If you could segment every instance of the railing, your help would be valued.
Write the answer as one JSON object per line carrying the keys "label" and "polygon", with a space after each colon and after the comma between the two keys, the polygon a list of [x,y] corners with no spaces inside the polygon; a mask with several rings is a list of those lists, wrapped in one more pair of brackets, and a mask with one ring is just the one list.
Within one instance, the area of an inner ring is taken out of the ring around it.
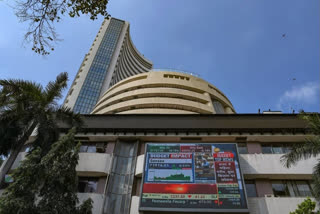
{"label": "railing", "polygon": [[200,75],[193,72],[186,71],[177,69],[168,68],[165,68],[161,69],[152,69],[152,71],[167,71],[178,72],[188,74],[193,76],[201,78],[200,77]]}

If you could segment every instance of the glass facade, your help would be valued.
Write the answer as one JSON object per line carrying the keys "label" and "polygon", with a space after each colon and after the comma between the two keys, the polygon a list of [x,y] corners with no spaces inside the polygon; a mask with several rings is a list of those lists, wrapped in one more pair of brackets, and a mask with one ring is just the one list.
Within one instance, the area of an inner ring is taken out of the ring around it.
{"label": "glass facade", "polygon": [[290,152],[290,148],[291,149],[290,145],[286,144],[262,144],[261,146],[262,150],[262,153],[265,154],[284,154]]}
{"label": "glass facade", "polygon": [[239,154],[248,154],[247,144],[245,143],[237,143],[238,149]]}
{"label": "glass facade", "polygon": [[256,187],[255,182],[254,180],[245,180],[245,185],[246,189],[247,197],[257,197]]}
{"label": "glass facade", "polygon": [[84,144],[80,146],[80,152],[83,153],[96,153],[96,145],[91,145],[93,144],[89,145],[86,145]]}
{"label": "glass facade", "polygon": [[125,213],[129,213],[134,176],[137,156],[138,142],[120,142],[122,141],[116,143],[113,161],[111,171],[109,177],[109,181],[107,186],[106,201],[104,208],[104,213],[113,214]]}
{"label": "glass facade", "polygon": [[124,22],[120,20],[115,19],[111,19],[111,20],[104,36],[94,58],[85,80],[83,84],[73,110],[74,112],[84,114],[89,114],[93,109],[98,100],[101,90],[102,85],[106,75],[108,67],[111,61],[112,56],[119,38]]}

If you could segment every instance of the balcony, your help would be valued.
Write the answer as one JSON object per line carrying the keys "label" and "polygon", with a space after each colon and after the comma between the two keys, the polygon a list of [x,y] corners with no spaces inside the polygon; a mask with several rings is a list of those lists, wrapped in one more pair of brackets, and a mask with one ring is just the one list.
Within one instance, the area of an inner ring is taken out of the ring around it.
{"label": "balcony", "polygon": [[299,197],[287,197],[289,198],[283,197],[266,197],[264,198],[248,198],[248,204],[250,212],[250,214],[282,214],[289,213],[297,209],[297,205],[304,201],[307,198]]}
{"label": "balcony", "polygon": [[89,193],[78,193],[79,204],[80,203],[81,203],[89,198],[91,198],[93,201],[94,202],[93,205],[92,213],[96,214],[97,213],[102,213],[103,206],[104,200],[104,196],[103,194]]}
{"label": "balcony", "polygon": [[[106,176],[109,172],[111,164],[111,156],[110,154],[102,153],[79,153],[79,159],[78,164],[76,168],[77,171],[79,176]],[[27,154],[26,152],[20,152],[11,169],[15,169],[19,166],[21,161],[24,160]]]}
{"label": "balcony", "polygon": [[76,168],[77,174],[80,176],[105,176],[109,173],[111,164],[111,156],[110,154],[102,153],[79,153],[79,160],[78,164]]}
{"label": "balcony", "polygon": [[[104,195],[103,194],[89,193],[78,193],[77,196],[78,194],[79,203],[81,203],[89,198],[91,198],[92,199],[94,203],[93,204],[92,213],[102,213],[104,199]],[[2,188],[0,191],[0,196],[1,196],[4,190]]]}
{"label": "balcony", "polygon": [[242,172],[247,179],[254,178],[258,178],[281,179],[311,179],[312,169],[314,165],[317,161],[316,158],[311,158],[307,160],[299,161],[298,164],[290,168],[284,167],[280,160],[283,154],[240,154],[240,163]]}

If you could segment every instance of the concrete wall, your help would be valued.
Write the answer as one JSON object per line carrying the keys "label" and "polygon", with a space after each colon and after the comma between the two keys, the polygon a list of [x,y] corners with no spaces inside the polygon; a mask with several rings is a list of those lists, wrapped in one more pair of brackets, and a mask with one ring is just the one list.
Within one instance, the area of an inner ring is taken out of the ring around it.
{"label": "concrete wall", "polygon": [[283,154],[240,154],[240,163],[242,172],[246,178],[259,178],[282,179],[311,179],[312,169],[317,160],[315,158],[311,158],[307,160],[299,161],[297,165],[290,168],[284,167],[280,160]]}
{"label": "concrete wall", "polygon": [[78,175],[83,176],[105,176],[109,173],[111,164],[111,156],[110,154],[102,153],[79,153],[79,160],[78,164],[76,168]]}
{"label": "concrete wall", "polygon": [[130,214],[141,214],[144,212],[139,212],[139,201],[140,197],[136,196],[133,196],[131,201]]}
{"label": "concrete wall", "polygon": [[207,82],[194,76],[183,73],[168,71],[154,71],[133,76],[122,81],[121,81],[109,89],[101,98],[91,114],[107,114],[112,113],[133,114],[142,114],[151,109],[157,111],[148,111],[151,113],[179,113],[177,112],[186,113],[215,114],[216,112],[212,104],[213,100],[221,103],[224,109],[229,109],[224,113],[230,113],[234,112],[233,106],[226,96],[219,90]]}
{"label": "concrete wall", "polygon": [[103,194],[89,193],[78,193],[78,196],[80,204],[84,201],[88,199],[89,198],[91,198],[93,201],[94,202],[93,205],[92,213],[95,214],[101,214],[103,210],[104,196]]}
{"label": "concrete wall", "polygon": [[142,177],[144,163],[144,159],[145,155],[143,154],[144,155],[140,155],[137,157],[137,161],[135,175],[140,177],[141,175]]}
{"label": "concrete wall", "polygon": [[[109,174],[111,163],[111,154],[103,153],[79,153],[79,161],[77,166],[76,169],[79,176],[105,176]],[[13,165],[12,169],[13,169],[17,168],[20,164],[20,160],[21,161],[26,158],[25,157],[27,153],[25,152],[20,152],[18,156]]]}
{"label": "concrete wall", "polygon": [[137,157],[137,161],[135,175],[141,177],[143,173],[144,159],[145,155],[143,154],[144,155],[140,155]]}
{"label": "concrete wall", "polygon": [[298,198],[272,197],[264,197],[260,198],[248,198],[248,202],[250,213],[251,214],[287,214],[297,209],[297,205],[304,201],[307,198],[303,198],[297,197]]}

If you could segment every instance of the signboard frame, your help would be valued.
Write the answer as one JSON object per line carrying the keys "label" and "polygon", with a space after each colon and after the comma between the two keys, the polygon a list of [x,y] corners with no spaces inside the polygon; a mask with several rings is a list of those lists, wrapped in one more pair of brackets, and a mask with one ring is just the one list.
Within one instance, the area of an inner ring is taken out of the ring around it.
{"label": "signboard frame", "polygon": [[[176,212],[178,213],[183,212],[187,212],[192,213],[190,212],[205,213],[213,212],[218,213],[249,213],[249,207],[248,203],[247,196],[244,179],[241,169],[240,160],[240,156],[238,151],[238,147],[237,143],[233,142],[147,142],[149,143],[145,143],[144,154],[143,170],[142,177],[142,182],[140,188],[139,207],[139,211],[144,211],[149,212],[147,211],[166,212]],[[141,207],[142,200],[143,188],[145,176],[145,172],[147,153],[147,149],[148,145],[152,145],[153,144],[181,144],[185,145],[192,144],[206,144],[210,145],[215,144],[231,144],[235,145],[236,151],[238,158],[238,162],[239,170],[241,178],[241,182],[243,187],[244,198],[246,206],[246,208],[232,209],[226,209],[204,208],[175,208],[145,207]]]}

